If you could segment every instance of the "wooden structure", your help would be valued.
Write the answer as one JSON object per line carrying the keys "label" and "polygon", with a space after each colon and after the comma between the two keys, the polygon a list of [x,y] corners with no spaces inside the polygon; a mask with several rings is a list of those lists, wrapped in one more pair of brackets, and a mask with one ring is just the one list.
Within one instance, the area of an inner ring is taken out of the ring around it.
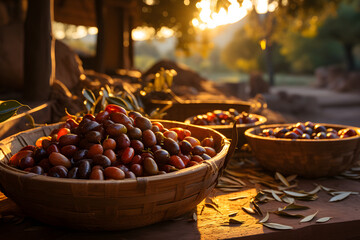
{"label": "wooden structure", "polygon": [[80,0],[75,1],[67,0],[28,0],[28,6],[24,30],[25,36],[24,50],[25,54],[24,61],[24,95],[27,100],[32,100],[43,101],[49,99],[50,87],[55,76],[54,39],[52,33],[51,22],[54,20],[65,23],[89,26],[96,26],[98,29],[98,35],[96,51],[96,55],[89,67],[99,72],[114,72],[119,69],[131,69],[133,66],[133,42],[131,36],[131,32],[133,28],[137,9],[136,0],[96,0],[92,1]]}
{"label": "wooden structure", "polygon": [[137,14],[137,0],[92,0],[94,1],[80,0],[75,1],[69,0],[54,0],[54,20],[62,23],[98,27],[98,34],[96,50],[96,55],[89,67],[98,72],[114,72],[118,69],[129,69],[133,68],[133,42],[131,36],[131,32],[134,27],[135,21]]}

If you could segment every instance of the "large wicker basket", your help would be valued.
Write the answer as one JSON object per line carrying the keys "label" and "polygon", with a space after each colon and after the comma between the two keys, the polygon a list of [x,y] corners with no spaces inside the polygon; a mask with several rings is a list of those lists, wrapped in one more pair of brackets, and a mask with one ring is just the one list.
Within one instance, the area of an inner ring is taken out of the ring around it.
{"label": "large wicker basket", "polygon": [[[339,139],[325,139],[317,140],[311,139],[307,140],[303,139],[291,139],[263,137],[258,135],[263,129],[283,126],[285,127],[294,124],[278,124],[274,125],[264,125],[260,127],[249,129],[244,133],[250,145],[254,155],[261,165],[272,171],[276,171],[288,175],[295,174],[309,178],[313,178],[337,175],[351,167],[359,159],[360,147],[360,128],[352,127],[359,135],[354,137]],[[332,128],[338,130],[345,128],[349,128],[349,126],[320,123],[328,128]]]}
{"label": "large wicker basket", "polygon": [[[239,148],[247,142],[244,134],[246,130],[251,128],[260,126],[266,123],[267,121],[266,117],[260,115],[254,114],[250,114],[254,117],[255,117],[259,119],[258,121],[254,123],[242,124],[237,124],[236,126],[238,137],[238,148]],[[232,138],[233,130],[233,126],[231,125],[206,125],[206,127],[210,128],[219,132],[226,136],[228,138]],[[185,120],[185,123],[190,123],[194,116]]]}
{"label": "large wicker basket", "polygon": [[64,226],[77,229],[110,230],[130,229],[151,224],[179,216],[191,210],[206,197],[215,186],[221,170],[228,160],[231,154],[229,150],[230,144],[223,135],[211,129],[169,121],[162,121],[165,127],[182,127],[190,130],[194,136],[200,139],[210,136],[214,138],[218,154],[213,158],[200,165],[167,174],[133,179],[100,181],[96,180],[64,179],[50,177],[28,173],[13,168],[7,165],[8,159],[25,145],[34,144],[35,140],[41,136],[47,135],[59,125],[48,126],[20,133],[0,141],[0,183],[5,194],[19,205],[25,213],[45,223],[57,226]]}

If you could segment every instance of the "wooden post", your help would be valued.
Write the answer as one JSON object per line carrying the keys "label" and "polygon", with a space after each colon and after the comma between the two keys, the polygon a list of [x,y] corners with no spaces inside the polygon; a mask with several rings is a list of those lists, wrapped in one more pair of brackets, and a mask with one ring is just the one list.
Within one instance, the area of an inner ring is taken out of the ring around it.
{"label": "wooden post", "polygon": [[53,17],[53,0],[28,0],[28,5],[27,16],[25,21],[24,32],[24,97],[26,100],[37,101],[45,101],[49,99],[52,81],[55,75],[54,40],[52,34],[51,24]]}
{"label": "wooden post", "polygon": [[97,41],[96,49],[96,53],[95,70],[98,72],[103,72],[105,71],[104,64],[104,50],[105,38],[104,19],[104,15],[103,0],[95,0],[96,21],[97,26],[98,30]]}
{"label": "wooden post", "polygon": [[132,15],[129,15],[129,23],[128,27],[129,35],[129,51],[128,49],[129,59],[130,64],[129,68],[132,69],[134,68],[134,42],[132,38],[132,32],[134,25],[134,20]]}

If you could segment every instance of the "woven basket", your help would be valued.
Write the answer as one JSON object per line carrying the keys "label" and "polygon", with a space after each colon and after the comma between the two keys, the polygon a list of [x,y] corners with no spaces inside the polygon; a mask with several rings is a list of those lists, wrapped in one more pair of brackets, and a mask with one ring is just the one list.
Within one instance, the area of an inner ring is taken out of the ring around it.
{"label": "woven basket", "polygon": [[262,166],[272,171],[276,171],[287,175],[296,174],[308,178],[313,178],[337,175],[351,167],[359,159],[360,147],[360,128],[341,125],[329,124],[320,123],[324,126],[338,130],[345,128],[351,128],[357,131],[359,136],[341,139],[325,139],[317,140],[311,139],[307,140],[303,139],[290,139],[262,137],[258,135],[264,129],[278,127],[286,127],[293,124],[264,125],[260,127],[248,129],[245,133],[247,139],[256,158]]}
{"label": "woven basket", "polygon": [[189,117],[196,115],[200,113],[212,111],[215,109],[224,110],[228,110],[229,108],[233,108],[240,112],[244,111],[249,113],[251,104],[249,102],[237,100],[238,101],[230,100],[208,100],[204,101],[200,100],[185,100],[180,103],[170,101],[160,100],[153,100],[150,106],[145,109],[152,109],[159,108],[161,109],[167,106],[171,107],[166,110],[166,115],[163,117],[168,120],[185,121]]}
{"label": "woven basket", "polygon": [[214,138],[218,155],[202,164],[171,173],[147,177],[140,177],[136,179],[114,180],[105,180],[107,181],[54,178],[25,172],[11,167],[7,165],[9,158],[24,146],[35,143],[36,139],[42,136],[50,134],[51,130],[59,126],[53,125],[19,133],[0,142],[0,183],[5,194],[19,205],[26,214],[43,222],[57,226],[64,226],[76,229],[107,230],[119,230],[140,227],[176,217],[188,212],[204,199],[215,186],[220,173],[232,154],[234,147],[229,148],[230,144],[223,135],[211,129],[169,121],[161,121],[166,128],[179,127],[190,130],[194,136],[200,139],[211,136]]}
{"label": "woven basket", "polygon": [[[260,115],[254,114],[250,114],[253,116],[259,119],[258,121],[254,123],[242,124],[237,124],[236,126],[238,134],[238,143],[237,145],[239,149],[243,144],[247,143],[246,139],[244,134],[246,130],[251,128],[260,126],[266,123],[267,121],[266,117]],[[228,138],[232,138],[232,131],[233,133],[232,125],[206,125],[206,127],[210,128],[219,132],[226,136]],[[186,121],[184,122],[189,124],[194,116],[184,120]]]}

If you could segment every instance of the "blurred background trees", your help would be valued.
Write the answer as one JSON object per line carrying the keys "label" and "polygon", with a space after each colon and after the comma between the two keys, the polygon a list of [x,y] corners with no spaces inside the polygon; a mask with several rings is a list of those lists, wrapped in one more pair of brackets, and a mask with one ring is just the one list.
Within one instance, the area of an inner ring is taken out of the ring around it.
{"label": "blurred background trees", "polygon": [[[215,81],[223,81],[237,82],[246,80],[246,75],[252,72],[262,72],[270,84],[281,84],[281,78],[275,78],[275,74],[306,75],[312,75],[316,68],[329,66],[334,64],[343,66],[352,71],[359,68],[360,56],[360,1],[355,0],[214,0],[138,0],[139,18],[136,23],[137,28],[132,32],[135,40],[135,65],[138,70],[145,71],[154,63],[161,59],[167,59],[186,64],[205,77]],[[227,22],[223,22],[227,15],[233,17]]]}

